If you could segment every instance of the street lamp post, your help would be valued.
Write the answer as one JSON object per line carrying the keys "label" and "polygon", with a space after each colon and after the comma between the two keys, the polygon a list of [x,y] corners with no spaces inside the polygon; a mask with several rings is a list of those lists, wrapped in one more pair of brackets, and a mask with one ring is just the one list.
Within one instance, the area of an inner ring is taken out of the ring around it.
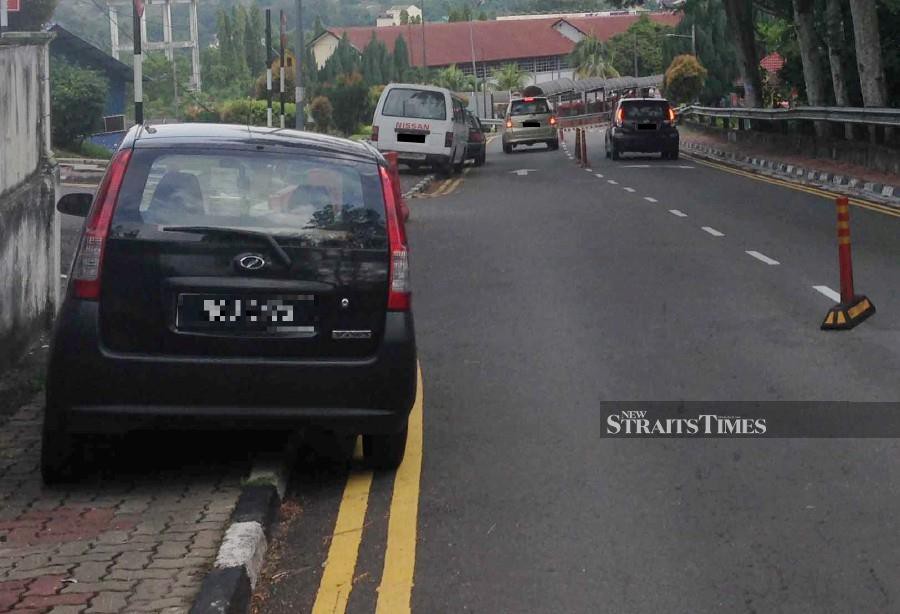
{"label": "street lamp post", "polygon": [[691,29],[691,35],[674,34],[670,33],[665,35],[666,37],[679,38],[690,39],[692,44],[692,53],[699,61],[699,57],[697,56],[696,43],[696,30],[695,25],[692,24]]}

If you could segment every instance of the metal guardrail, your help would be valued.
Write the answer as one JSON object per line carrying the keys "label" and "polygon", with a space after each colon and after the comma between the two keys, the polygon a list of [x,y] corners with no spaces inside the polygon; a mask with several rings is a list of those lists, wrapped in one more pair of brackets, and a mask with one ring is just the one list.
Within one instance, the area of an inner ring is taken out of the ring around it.
{"label": "metal guardrail", "polygon": [[681,115],[698,115],[712,117],[774,121],[795,120],[822,121],[841,123],[890,126],[900,126],[900,109],[886,108],[830,107],[796,107],[791,109],[729,108],[706,107],[691,105],[681,110]]}

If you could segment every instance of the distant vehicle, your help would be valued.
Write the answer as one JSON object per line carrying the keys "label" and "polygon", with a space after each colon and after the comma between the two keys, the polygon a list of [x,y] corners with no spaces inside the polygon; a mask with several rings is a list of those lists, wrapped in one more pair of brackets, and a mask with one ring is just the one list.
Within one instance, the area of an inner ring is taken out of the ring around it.
{"label": "distant vehicle", "polygon": [[511,100],[507,109],[502,136],[503,151],[510,154],[517,145],[532,145],[545,142],[550,150],[558,149],[559,145],[557,129],[557,121],[546,97],[524,97]]}
{"label": "distant vehicle", "polygon": [[397,151],[400,162],[412,168],[427,165],[445,175],[461,171],[466,158],[466,149],[469,130],[464,102],[446,88],[412,84],[389,84],[382,92],[374,113],[371,139],[380,151]]}
{"label": "distant vehicle", "polygon": [[471,112],[467,111],[467,120],[469,127],[468,141],[467,148],[466,159],[474,161],[475,166],[480,166],[484,164],[486,160],[486,140],[483,128],[479,119]]}
{"label": "distant vehicle", "polygon": [[52,341],[48,375],[41,466],[47,483],[70,477],[83,453],[83,433],[195,425],[237,429],[314,427],[363,438],[364,456],[375,467],[395,467],[404,455],[408,416],[415,398],[417,366],[405,231],[399,220],[392,181],[383,157],[369,144],[293,131],[209,124],[176,124],[132,128],[112,159],[92,204],[90,194],[68,194],[58,201],[60,212],[87,217]]}
{"label": "distant vehicle", "polygon": [[664,159],[678,160],[679,154],[679,133],[676,126],[676,114],[668,100],[657,98],[626,98],[618,101],[614,111],[611,126],[606,132],[605,141],[606,156],[618,161],[623,153],[661,153]]}

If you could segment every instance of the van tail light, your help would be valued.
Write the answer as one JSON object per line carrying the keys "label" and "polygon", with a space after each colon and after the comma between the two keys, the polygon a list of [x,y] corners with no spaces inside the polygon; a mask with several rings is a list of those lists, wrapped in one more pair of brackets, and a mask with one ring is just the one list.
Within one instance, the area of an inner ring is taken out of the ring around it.
{"label": "van tail light", "polygon": [[371,141],[373,142],[377,142],[379,138],[379,126],[377,125],[373,125],[372,128]]}
{"label": "van tail light", "polygon": [[446,132],[445,134],[445,138],[444,147],[448,148],[453,146],[454,135],[453,132]]}
{"label": "van tail light", "polygon": [[392,178],[386,168],[380,166],[380,171],[385,201],[385,206],[390,255],[388,302],[388,311],[408,311],[411,307],[411,286],[410,282],[408,252],[404,227],[399,218],[397,200]]}
{"label": "van tail light", "polygon": [[132,153],[130,148],[118,152],[111,160],[106,174],[101,183],[87,219],[79,248],[74,262],[72,274],[74,296],[79,299],[98,300],[100,295],[100,286],[103,258],[110,225],[126,169]]}
{"label": "van tail light", "polygon": [[507,119],[506,122],[506,128],[512,128],[513,126],[512,120],[511,119]]}
{"label": "van tail light", "polygon": [[552,115],[549,119],[549,125],[551,126],[555,126],[557,123],[557,119],[553,116]]}

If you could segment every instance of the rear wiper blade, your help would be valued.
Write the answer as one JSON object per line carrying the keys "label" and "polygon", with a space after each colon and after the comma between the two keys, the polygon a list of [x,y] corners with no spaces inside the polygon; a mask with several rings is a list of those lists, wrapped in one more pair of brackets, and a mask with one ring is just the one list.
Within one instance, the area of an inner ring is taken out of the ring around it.
{"label": "rear wiper blade", "polygon": [[167,231],[197,233],[209,233],[232,234],[259,237],[265,239],[269,245],[286,267],[290,268],[292,265],[292,259],[271,234],[259,231],[239,228],[206,226],[197,225],[191,226],[179,226],[163,226],[160,230]]}

